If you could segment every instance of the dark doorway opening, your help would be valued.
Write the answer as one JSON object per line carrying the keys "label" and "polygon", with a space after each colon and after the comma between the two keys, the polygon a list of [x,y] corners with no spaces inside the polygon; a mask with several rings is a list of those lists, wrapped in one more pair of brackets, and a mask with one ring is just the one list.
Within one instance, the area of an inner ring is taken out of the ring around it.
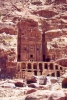
{"label": "dark doorway opening", "polygon": [[42,71],[40,71],[40,75],[42,75]]}
{"label": "dark doorway opening", "polygon": [[53,70],[53,63],[50,63],[50,70]]}
{"label": "dark doorway opening", "polygon": [[31,53],[30,58],[33,58],[33,54],[32,55]]}
{"label": "dark doorway opening", "polygon": [[28,69],[31,69],[31,63],[28,63]]}
{"label": "dark doorway opening", "polygon": [[44,65],[44,69],[48,69],[48,64],[46,62]]}
{"label": "dark doorway opening", "polygon": [[32,71],[28,69],[28,72],[32,72]]}
{"label": "dark doorway opening", "polygon": [[45,61],[45,55],[43,55],[43,61]]}
{"label": "dark doorway opening", "polygon": [[33,65],[33,69],[37,69],[37,64],[35,62]]}
{"label": "dark doorway opening", "polygon": [[18,61],[20,61],[20,55],[18,55]]}
{"label": "dark doorway opening", "polygon": [[60,77],[60,71],[57,71],[57,77]]}
{"label": "dark doorway opening", "polygon": [[62,67],[60,67],[60,70],[62,70]]}
{"label": "dark doorway opening", "polygon": [[50,75],[54,77],[56,75],[53,73]]}
{"label": "dark doorway opening", "polygon": [[26,64],[24,63],[22,63],[21,66],[22,69],[26,69]]}
{"label": "dark doorway opening", "polygon": [[50,58],[48,56],[45,60],[46,62],[50,62]]}
{"label": "dark doorway opening", "polygon": [[49,74],[46,76],[51,76]]}
{"label": "dark doorway opening", "polygon": [[42,63],[39,63],[39,68],[41,72],[42,70]]}
{"label": "dark doorway opening", "polygon": [[58,65],[55,65],[55,69],[58,70]]}
{"label": "dark doorway opening", "polygon": [[37,75],[37,71],[34,71],[34,75]]}

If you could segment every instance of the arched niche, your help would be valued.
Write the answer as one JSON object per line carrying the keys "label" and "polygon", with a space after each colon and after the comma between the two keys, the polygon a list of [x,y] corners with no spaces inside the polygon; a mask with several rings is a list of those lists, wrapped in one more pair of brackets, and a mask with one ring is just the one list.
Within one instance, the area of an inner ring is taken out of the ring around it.
{"label": "arched niche", "polygon": [[33,65],[33,69],[37,69],[37,64],[35,62]]}
{"label": "arched niche", "polygon": [[26,69],[26,64],[24,63],[21,64],[21,69]]}
{"label": "arched niche", "polygon": [[28,63],[28,69],[33,69],[31,67],[31,63]]}
{"label": "arched niche", "polygon": [[50,70],[53,70],[53,63],[50,63]]}
{"label": "arched niche", "polygon": [[56,73],[57,77],[60,77],[60,71],[57,71]]}
{"label": "arched niche", "polygon": [[48,64],[46,62],[44,65],[44,69],[48,69]]}

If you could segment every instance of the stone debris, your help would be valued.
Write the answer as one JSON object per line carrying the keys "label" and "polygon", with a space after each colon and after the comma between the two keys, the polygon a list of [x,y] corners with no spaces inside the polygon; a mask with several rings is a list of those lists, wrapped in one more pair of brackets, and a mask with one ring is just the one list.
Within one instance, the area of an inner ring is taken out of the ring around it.
{"label": "stone debris", "polygon": [[[36,84],[35,82],[30,82],[32,83],[27,84],[27,82],[21,79],[16,79],[10,80],[12,79],[1,80],[0,83],[0,98],[3,98],[0,100],[3,100],[4,97],[6,99],[7,97],[7,100],[12,100],[12,98],[14,98],[18,100],[22,100],[20,99],[27,100],[65,100],[67,97],[67,90],[64,88],[62,88],[62,79],[61,76],[58,80],[56,77],[44,76],[32,76],[31,78],[32,80],[32,77],[35,77],[37,80]],[[40,79],[41,82],[41,78],[43,81],[45,77],[47,80],[46,84],[40,84],[38,80]],[[23,85],[24,82],[26,85]],[[17,83],[18,85],[15,84]],[[60,81],[61,83],[59,83]]]}

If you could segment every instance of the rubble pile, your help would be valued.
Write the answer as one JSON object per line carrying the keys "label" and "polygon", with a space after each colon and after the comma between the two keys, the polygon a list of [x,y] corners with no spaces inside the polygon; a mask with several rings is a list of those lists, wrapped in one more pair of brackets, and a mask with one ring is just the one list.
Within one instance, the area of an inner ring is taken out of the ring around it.
{"label": "rubble pile", "polygon": [[[24,100],[45,100],[43,99],[50,100],[66,100],[67,98],[67,92],[66,87],[63,87],[62,84],[63,84],[62,81],[64,78],[60,77],[60,78],[48,76],[32,76],[31,79],[26,80],[22,79],[12,79],[14,80],[10,79],[2,80],[0,82],[0,98],[2,98],[1,100],[3,100],[3,98],[8,98],[6,99],[9,100],[9,99],[12,100],[12,99],[21,100],[21,99]],[[27,83],[28,80],[31,80],[30,83]],[[37,82],[33,80],[36,79],[37,81]]]}

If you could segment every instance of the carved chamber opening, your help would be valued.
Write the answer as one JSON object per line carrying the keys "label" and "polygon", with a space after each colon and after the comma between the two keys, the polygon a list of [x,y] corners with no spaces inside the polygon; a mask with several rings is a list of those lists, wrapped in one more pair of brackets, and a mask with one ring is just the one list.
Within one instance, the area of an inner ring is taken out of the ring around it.
{"label": "carved chamber opening", "polygon": [[57,77],[60,77],[60,71],[57,71]]}
{"label": "carved chamber opening", "polygon": [[31,69],[31,63],[28,63],[28,69]]}
{"label": "carved chamber opening", "polygon": [[26,69],[26,64],[24,63],[21,64],[21,69]]}
{"label": "carved chamber opening", "polygon": [[54,77],[55,75],[55,73],[53,73],[50,75]]}
{"label": "carved chamber opening", "polygon": [[53,63],[50,63],[50,70],[53,70]]}

